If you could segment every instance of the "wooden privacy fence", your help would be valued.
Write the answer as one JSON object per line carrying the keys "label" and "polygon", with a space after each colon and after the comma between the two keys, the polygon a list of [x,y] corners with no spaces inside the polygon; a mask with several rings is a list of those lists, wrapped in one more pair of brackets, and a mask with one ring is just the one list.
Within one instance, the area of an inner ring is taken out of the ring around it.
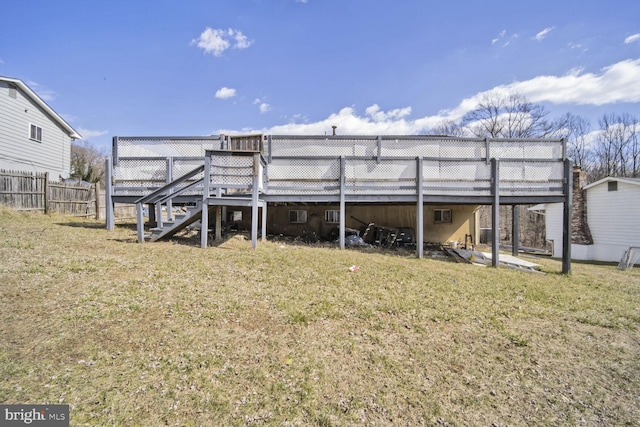
{"label": "wooden privacy fence", "polygon": [[10,207],[17,210],[40,211],[47,213],[56,213],[67,215],[99,218],[101,194],[98,184],[87,185],[58,182],[49,182],[49,173],[34,173],[2,170],[0,174],[0,204]]}

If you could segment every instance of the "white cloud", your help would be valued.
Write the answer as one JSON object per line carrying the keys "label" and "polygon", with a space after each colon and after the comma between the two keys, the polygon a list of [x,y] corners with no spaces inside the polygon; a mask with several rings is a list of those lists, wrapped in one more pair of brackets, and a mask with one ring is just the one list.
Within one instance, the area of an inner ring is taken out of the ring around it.
{"label": "white cloud", "polygon": [[270,104],[266,103],[261,103],[259,108],[260,112],[261,113],[263,114],[271,110],[271,108]]}
{"label": "white cloud", "polygon": [[209,53],[215,56],[221,56],[224,51],[230,48],[237,49],[247,49],[253,42],[248,39],[241,31],[230,28],[226,30],[222,29],[214,29],[207,27],[198,38],[191,41],[191,45],[196,44],[198,47],[203,49],[205,53]]}
{"label": "white cloud", "polygon": [[627,37],[624,41],[625,44],[628,44],[633,43],[640,40],[640,33],[638,33]]}
{"label": "white cloud", "polygon": [[497,45],[503,48],[508,47],[511,43],[513,41],[517,40],[519,37],[518,33],[508,34],[506,30],[502,30],[497,36],[490,41],[493,46]]}
{"label": "white cloud", "polygon": [[602,69],[601,73],[583,73],[581,69],[572,70],[569,74],[562,76],[539,76],[527,81],[514,83],[508,86],[512,89],[526,96],[533,102],[542,102],[546,101],[559,104],[601,105],[620,102],[640,102],[640,63],[640,59],[622,61]]}
{"label": "white cloud", "polygon": [[245,129],[239,131],[227,130],[221,130],[217,132],[226,134],[259,132],[269,134],[328,134],[332,132],[332,126],[337,126],[337,132],[342,135],[353,134],[414,134],[426,132],[430,127],[435,126],[443,119],[439,117],[427,117],[415,120],[408,120],[406,117],[412,109],[408,107],[383,112],[377,104],[365,108],[365,115],[359,115],[354,107],[346,107],[324,119],[313,123],[289,123],[259,130]]}
{"label": "white cloud", "polygon": [[78,128],[77,130],[82,136],[84,141],[85,140],[89,140],[92,138],[103,136],[109,133],[108,130],[93,130],[82,128]]}
{"label": "white cloud", "polygon": [[602,69],[600,73],[584,73],[584,69],[578,68],[573,69],[563,76],[539,76],[529,80],[499,86],[462,100],[456,108],[449,110],[445,110],[439,114],[447,120],[458,120],[465,114],[473,109],[483,98],[492,93],[506,94],[515,92],[524,96],[531,102],[548,102],[556,104],[599,105],[610,104],[622,102],[640,102],[640,87],[637,83],[640,79],[640,59],[622,61]]}
{"label": "white cloud", "polygon": [[555,29],[555,27],[548,27],[538,33],[536,35],[534,38],[535,40],[540,41],[544,39],[549,33]]}
{"label": "white cloud", "polygon": [[393,120],[398,120],[410,115],[412,110],[411,107],[407,107],[399,109],[395,109],[387,112],[382,111],[377,104],[374,104],[365,110],[366,115],[368,116],[376,122],[381,122]]}
{"label": "white cloud", "polygon": [[215,97],[219,99],[228,99],[236,96],[236,89],[225,87],[223,87],[216,91]]}
{"label": "white cloud", "polygon": [[[237,133],[294,134],[329,134],[333,125],[337,126],[338,134],[392,135],[425,133],[446,121],[458,121],[467,113],[475,109],[481,100],[492,93],[507,94],[515,92],[525,96],[529,101],[537,103],[546,102],[558,104],[599,105],[627,102],[640,102],[640,87],[637,83],[640,79],[640,59],[619,62],[604,68],[598,73],[586,73],[580,68],[572,69],[564,76],[539,76],[528,80],[495,87],[464,99],[454,108],[443,110],[434,115],[411,119],[412,107],[406,107],[384,111],[376,104],[367,107],[363,115],[358,113],[354,107],[346,107],[324,119],[309,124],[304,116],[295,116],[293,122],[262,129],[222,130],[216,133],[232,134]],[[253,103],[262,103],[259,98]],[[302,118],[303,123],[294,122]]]}
{"label": "white cloud", "polygon": [[253,102],[254,105],[260,105],[259,108],[260,113],[263,114],[271,110],[271,106],[263,100],[259,99],[261,98],[256,98]]}
{"label": "white cloud", "polygon": [[492,45],[494,45],[503,38],[504,38],[506,34],[506,30],[502,30],[496,38],[492,39]]}
{"label": "white cloud", "polygon": [[234,36],[236,43],[233,48],[240,49],[245,49],[249,47],[252,43],[245,35],[240,32],[236,32]]}

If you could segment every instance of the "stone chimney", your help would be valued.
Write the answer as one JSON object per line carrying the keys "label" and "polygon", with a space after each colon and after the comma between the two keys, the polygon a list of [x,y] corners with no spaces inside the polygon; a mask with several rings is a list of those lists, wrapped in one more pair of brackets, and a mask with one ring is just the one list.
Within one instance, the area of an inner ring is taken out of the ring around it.
{"label": "stone chimney", "polygon": [[573,172],[573,196],[572,203],[573,205],[571,223],[572,231],[572,243],[586,245],[594,244],[587,220],[587,208],[586,199],[587,195],[583,188],[584,184],[586,181],[586,172],[579,167],[574,167]]}

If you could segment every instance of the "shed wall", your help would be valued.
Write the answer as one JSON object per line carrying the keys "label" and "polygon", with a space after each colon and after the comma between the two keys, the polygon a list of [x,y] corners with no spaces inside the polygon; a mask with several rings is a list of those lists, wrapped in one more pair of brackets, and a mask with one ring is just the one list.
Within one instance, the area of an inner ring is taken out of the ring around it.
{"label": "shed wall", "polygon": [[[547,241],[552,241],[552,253],[554,257],[562,257],[563,241],[563,231],[562,227],[563,221],[563,206],[560,202],[546,205],[545,215],[546,215],[545,221],[546,235]],[[576,254],[572,252],[572,257],[577,259]]]}
{"label": "shed wall", "polygon": [[596,248],[594,253],[595,259],[603,261],[619,261],[627,248],[631,246],[640,246],[640,185],[636,185],[617,181],[617,191],[608,191],[607,181],[587,190],[587,215],[588,221]]}
{"label": "shed wall", "polygon": [[[572,244],[572,259],[591,260],[607,262],[616,262],[621,259],[626,249],[630,246],[640,246],[640,186],[618,181],[618,191],[608,191],[607,181],[592,188],[587,189],[587,219],[593,239],[594,245]],[[547,239],[553,241],[553,257],[562,257],[562,204],[548,204],[546,208],[546,217]]]}

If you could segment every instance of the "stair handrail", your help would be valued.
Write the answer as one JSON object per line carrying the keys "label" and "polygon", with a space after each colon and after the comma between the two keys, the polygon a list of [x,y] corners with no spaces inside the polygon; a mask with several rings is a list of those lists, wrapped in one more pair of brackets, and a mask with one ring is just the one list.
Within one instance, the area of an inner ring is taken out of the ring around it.
{"label": "stair handrail", "polygon": [[205,178],[201,178],[195,181],[188,185],[172,193],[165,195],[165,196],[150,203],[162,204],[173,198],[174,198],[194,188],[203,183],[204,179]]}
{"label": "stair handrail", "polygon": [[166,191],[175,186],[204,171],[204,164],[195,169],[176,179],[159,188],[151,193],[135,201],[136,204],[155,203],[154,199],[159,196],[164,195]]}
{"label": "stair handrail", "polygon": [[[143,205],[147,203],[153,203],[159,208],[158,201],[165,201],[177,196],[178,195],[202,182],[204,178],[202,178],[180,190],[169,194],[170,189],[182,183],[204,171],[205,165],[200,166],[147,195],[137,200],[136,201],[137,236],[138,238],[138,242],[144,242],[144,228]],[[160,227],[162,223],[161,215],[158,219]]]}

